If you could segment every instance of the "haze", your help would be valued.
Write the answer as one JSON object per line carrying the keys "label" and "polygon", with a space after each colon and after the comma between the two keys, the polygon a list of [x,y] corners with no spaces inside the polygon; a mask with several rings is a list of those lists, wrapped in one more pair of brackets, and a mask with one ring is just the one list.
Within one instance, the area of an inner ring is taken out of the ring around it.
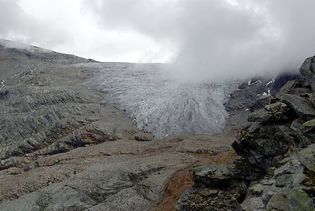
{"label": "haze", "polygon": [[170,76],[179,80],[196,82],[226,80],[247,78],[257,75],[275,74],[284,71],[296,71],[305,58],[315,54],[315,15],[313,11],[315,7],[315,2],[310,0],[209,0],[63,0],[0,0],[0,38],[36,45],[45,48],[103,61],[138,62],[160,62],[171,63],[168,72]]}

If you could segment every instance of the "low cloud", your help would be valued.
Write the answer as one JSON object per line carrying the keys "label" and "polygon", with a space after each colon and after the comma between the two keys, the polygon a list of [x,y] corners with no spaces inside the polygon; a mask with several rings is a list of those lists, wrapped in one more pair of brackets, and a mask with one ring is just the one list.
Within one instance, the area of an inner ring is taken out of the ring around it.
{"label": "low cloud", "polygon": [[297,1],[293,0],[262,1],[254,0],[193,0],[162,1],[146,0],[106,0],[92,1],[85,1],[85,6],[95,15],[100,27],[123,30],[134,30],[146,35],[162,45],[166,43],[173,43],[176,53],[172,59],[173,65],[169,72],[173,77],[186,81],[196,81],[228,79],[237,79],[257,75],[274,74],[284,71],[296,71],[304,58],[315,54],[315,32],[315,14],[313,10],[315,2],[310,0]]}
{"label": "low cloud", "polygon": [[0,0],[0,38],[18,40],[56,50],[105,61],[120,61],[147,62],[166,61],[171,63],[168,70],[169,76],[181,81],[199,82],[238,79],[257,75],[276,74],[283,71],[296,71],[305,58],[315,54],[315,14],[313,10],[315,2],[311,0],[267,0],[263,1],[255,0],[70,0],[66,1],[58,0]]}
{"label": "low cloud", "polygon": [[27,43],[35,43],[49,47],[50,46],[62,45],[71,40],[71,36],[69,34],[65,29],[62,24],[59,26],[48,21],[37,19],[31,15],[26,13],[20,5],[19,2],[21,1],[13,0],[0,0],[0,37],[8,39],[16,40]]}

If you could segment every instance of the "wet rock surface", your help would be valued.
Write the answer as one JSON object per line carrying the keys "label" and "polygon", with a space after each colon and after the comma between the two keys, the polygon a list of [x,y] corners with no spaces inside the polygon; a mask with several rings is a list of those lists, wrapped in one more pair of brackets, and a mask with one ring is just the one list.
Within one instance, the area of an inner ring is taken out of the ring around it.
{"label": "wet rock surface", "polygon": [[[252,109],[248,116],[249,125],[245,126],[239,133],[232,146],[235,151],[239,156],[231,166],[219,166],[215,165],[198,167],[194,175],[194,186],[183,194],[177,205],[177,210],[241,210],[250,211],[277,210],[282,211],[315,210],[315,186],[314,173],[315,158],[314,145],[315,141],[314,130],[314,116],[315,108],[313,104],[315,71],[314,73],[314,57],[305,61],[300,70],[301,76],[288,82],[283,86],[277,88],[278,90],[267,104]],[[225,204],[218,203],[218,198]],[[224,201],[227,197],[230,201]]]}

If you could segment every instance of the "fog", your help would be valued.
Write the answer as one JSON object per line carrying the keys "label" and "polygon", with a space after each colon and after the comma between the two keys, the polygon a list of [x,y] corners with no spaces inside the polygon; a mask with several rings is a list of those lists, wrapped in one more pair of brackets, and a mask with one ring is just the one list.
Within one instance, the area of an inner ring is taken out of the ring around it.
{"label": "fog", "polygon": [[315,54],[315,2],[311,0],[218,0],[73,0],[65,1],[42,0],[45,4],[32,0],[0,0],[0,38],[19,40],[57,50],[106,61],[153,62],[167,62],[173,64],[168,67],[167,74],[171,77],[180,81],[190,82],[215,81],[241,79],[259,75],[270,75],[285,71],[297,71],[304,59]]}
{"label": "fog", "polygon": [[310,0],[297,1],[293,0],[268,0],[264,1],[252,0],[233,0],[228,1],[216,0],[181,0],[175,1],[118,0],[114,1],[86,1],[85,5],[97,18],[100,25],[107,28],[123,28],[143,33],[161,43],[174,43],[177,51],[171,60],[174,64],[170,72],[172,76],[179,79],[196,81],[205,80],[237,79],[257,75],[274,74],[284,71],[296,71],[304,58],[313,55],[315,51],[315,14],[313,10],[315,2]]}

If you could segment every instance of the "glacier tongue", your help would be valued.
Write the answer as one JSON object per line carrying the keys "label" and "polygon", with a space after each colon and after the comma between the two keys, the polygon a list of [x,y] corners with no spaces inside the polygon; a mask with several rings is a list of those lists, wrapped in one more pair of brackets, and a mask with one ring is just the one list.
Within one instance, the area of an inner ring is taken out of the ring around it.
{"label": "glacier tongue", "polygon": [[224,128],[228,114],[225,110],[224,105],[230,93],[234,88],[234,84],[206,84],[184,84],[173,81],[167,78],[162,64],[138,64],[116,63],[92,63],[83,65],[85,68],[94,69],[97,73],[95,78],[88,84],[106,93],[106,102],[112,103],[120,109],[126,111],[128,115],[136,121],[138,127],[153,133],[156,137],[160,138],[171,135],[215,133],[219,132]]}

